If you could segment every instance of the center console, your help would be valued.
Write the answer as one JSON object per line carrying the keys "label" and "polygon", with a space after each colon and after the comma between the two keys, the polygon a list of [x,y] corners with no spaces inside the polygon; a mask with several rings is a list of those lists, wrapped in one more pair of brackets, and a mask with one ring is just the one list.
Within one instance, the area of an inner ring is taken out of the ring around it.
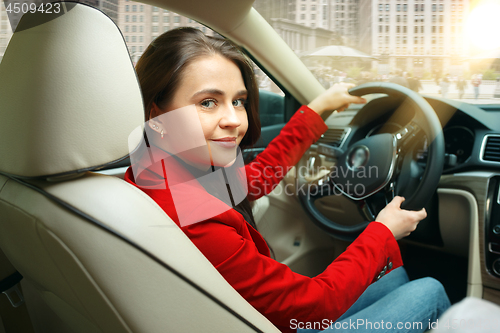
{"label": "center console", "polygon": [[495,277],[500,278],[500,176],[490,178],[486,203],[485,222],[485,241],[484,243],[485,247],[486,267],[489,273]]}

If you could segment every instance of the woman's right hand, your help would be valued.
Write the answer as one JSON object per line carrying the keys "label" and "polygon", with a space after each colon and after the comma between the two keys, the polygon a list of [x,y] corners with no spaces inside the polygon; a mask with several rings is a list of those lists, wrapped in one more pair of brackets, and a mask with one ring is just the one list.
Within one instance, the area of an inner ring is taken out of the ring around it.
{"label": "woman's right hand", "polygon": [[339,113],[349,107],[350,103],[362,104],[366,103],[366,99],[358,96],[350,95],[348,89],[354,87],[354,84],[349,84],[341,83],[334,85],[315,98],[313,101],[308,104],[308,107],[315,111],[320,115],[326,111],[333,110],[337,110]]}
{"label": "woman's right hand", "polygon": [[397,195],[378,215],[375,220],[385,225],[393,234],[397,241],[398,240],[407,236],[416,229],[419,222],[427,216],[427,214],[424,207],[418,211],[412,211],[401,209],[400,206],[405,199]]}

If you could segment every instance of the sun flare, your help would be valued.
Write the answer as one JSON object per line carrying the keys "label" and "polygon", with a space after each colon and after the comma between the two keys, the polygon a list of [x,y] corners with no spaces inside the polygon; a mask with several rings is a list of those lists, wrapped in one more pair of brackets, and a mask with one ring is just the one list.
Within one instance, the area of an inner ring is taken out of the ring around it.
{"label": "sun flare", "polygon": [[488,50],[495,49],[500,47],[500,4],[493,2],[488,2],[480,4],[471,11],[466,21],[465,30],[467,36],[472,44],[483,50]]}

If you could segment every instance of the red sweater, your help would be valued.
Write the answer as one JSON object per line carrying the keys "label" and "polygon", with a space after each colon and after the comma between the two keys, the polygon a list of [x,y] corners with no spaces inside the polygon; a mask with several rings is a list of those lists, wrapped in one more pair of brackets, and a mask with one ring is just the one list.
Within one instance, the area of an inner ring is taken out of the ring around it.
{"label": "red sweater", "polygon": [[[350,307],[390,261],[393,269],[403,265],[398,245],[390,230],[379,222],[371,222],[363,233],[322,273],[312,278],[292,272],[288,267],[271,258],[269,248],[259,232],[249,225],[240,213],[221,202],[214,204],[214,200],[207,200],[207,193],[196,180],[188,183],[179,181],[187,172],[178,162],[170,158],[150,165],[135,180],[131,167],[127,171],[125,179],[147,193],[177,224],[227,281],[253,306],[283,331],[290,331],[291,319],[301,322],[320,322],[325,319],[336,320]],[[284,127],[280,133],[257,158],[245,167],[250,201],[254,200],[272,191],[289,169],[296,164],[308,148],[326,131],[327,127],[319,115],[306,106],[302,106]],[[185,216],[213,212],[213,217],[197,223],[179,223],[178,207],[189,207],[189,212],[179,212]],[[174,200],[172,194],[175,190]]]}

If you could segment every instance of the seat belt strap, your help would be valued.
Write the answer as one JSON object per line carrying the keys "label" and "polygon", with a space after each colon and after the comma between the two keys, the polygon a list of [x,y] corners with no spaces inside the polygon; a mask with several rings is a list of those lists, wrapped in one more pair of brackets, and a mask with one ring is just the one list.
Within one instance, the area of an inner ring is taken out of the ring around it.
{"label": "seat belt strap", "polygon": [[6,278],[0,281],[0,292],[6,295],[12,306],[16,308],[20,306],[24,303],[24,298],[21,292],[18,287],[18,283],[22,280],[23,276],[17,271]]}

